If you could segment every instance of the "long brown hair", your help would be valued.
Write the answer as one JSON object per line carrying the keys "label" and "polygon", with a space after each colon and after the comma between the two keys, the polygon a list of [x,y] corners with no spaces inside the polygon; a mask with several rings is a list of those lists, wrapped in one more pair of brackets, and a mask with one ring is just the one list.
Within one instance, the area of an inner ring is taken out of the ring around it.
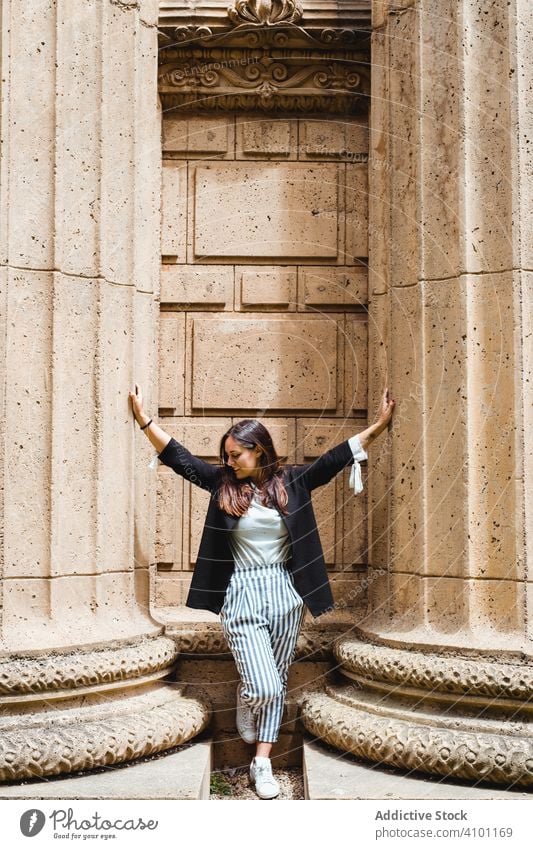
{"label": "long brown hair", "polygon": [[251,449],[257,446],[262,450],[258,460],[258,470],[257,485],[268,497],[273,506],[284,515],[288,514],[287,506],[288,496],[283,481],[283,466],[275,450],[271,435],[265,426],[257,420],[245,419],[233,425],[222,437],[220,443],[220,456],[223,467],[222,480],[218,492],[218,503],[221,509],[231,515],[240,517],[247,511],[253,497],[253,488],[248,480],[239,481],[227,463],[228,456],[225,450],[226,439],[230,436],[245,447]]}

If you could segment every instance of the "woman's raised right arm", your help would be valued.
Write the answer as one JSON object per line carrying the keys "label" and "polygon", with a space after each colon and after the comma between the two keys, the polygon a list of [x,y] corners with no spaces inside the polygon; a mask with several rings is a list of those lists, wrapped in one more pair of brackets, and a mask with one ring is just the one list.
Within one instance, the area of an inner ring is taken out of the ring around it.
{"label": "woman's raised right arm", "polygon": [[151,419],[144,411],[142,401],[142,395],[139,385],[135,383],[135,391],[130,391],[129,393],[135,418],[146,434],[159,455],[159,460],[192,483],[212,492],[217,484],[220,468],[194,455],[180,443],[174,439],[155,423]]}
{"label": "woman's raised right arm", "polygon": [[158,453],[161,453],[166,446],[170,441],[171,437],[162,428],[152,421],[147,427],[144,427],[150,420],[150,417],[144,412],[142,394],[139,384],[135,384],[135,391],[130,390],[129,395],[132,405],[134,415],[140,427],[144,428],[143,430]]}

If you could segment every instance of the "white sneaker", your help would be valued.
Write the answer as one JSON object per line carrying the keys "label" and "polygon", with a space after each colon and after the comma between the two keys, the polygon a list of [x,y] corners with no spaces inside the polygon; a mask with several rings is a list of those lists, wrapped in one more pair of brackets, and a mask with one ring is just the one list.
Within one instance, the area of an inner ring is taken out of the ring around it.
{"label": "white sneaker", "polygon": [[251,708],[242,702],[240,696],[241,683],[237,688],[236,728],[239,734],[244,741],[248,743],[253,743],[256,739],[256,720]]}
{"label": "white sneaker", "polygon": [[271,799],[279,795],[280,789],[279,785],[272,775],[271,760],[267,757],[256,757],[252,761],[250,767],[250,779],[255,785],[255,789],[258,796],[263,799]]}

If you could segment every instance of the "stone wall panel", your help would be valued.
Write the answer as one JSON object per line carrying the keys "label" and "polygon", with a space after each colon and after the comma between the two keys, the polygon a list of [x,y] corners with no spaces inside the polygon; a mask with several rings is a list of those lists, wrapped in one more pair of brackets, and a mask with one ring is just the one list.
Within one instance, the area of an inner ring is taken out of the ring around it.
{"label": "stone wall panel", "polygon": [[[194,241],[191,245],[190,262],[197,258],[245,257],[314,257],[335,260],[339,251],[338,175],[335,165],[322,165],[319,169],[306,164],[255,163],[195,164],[194,169],[194,220],[190,221],[190,230],[194,235]],[[212,214],[214,208],[220,211],[215,219]]]}
{"label": "stone wall panel", "polygon": [[[346,162],[358,172],[351,185],[352,229],[366,230],[366,187],[363,174],[368,148],[368,123],[364,115],[337,122],[253,115],[182,117],[169,113],[163,120],[165,190],[164,238],[169,239],[160,274],[162,321],[173,327],[173,317],[185,316],[185,348],[174,360],[175,338],[170,332],[171,346],[163,348],[159,400],[165,428],[197,455],[210,462],[217,462],[220,437],[230,422],[252,416],[264,421],[272,434],[279,455],[288,462],[305,462],[298,423],[328,413],[333,445],[360,429],[362,419],[345,427],[347,393],[356,393],[358,414],[366,412],[366,338],[367,267],[342,264],[345,246]],[[205,494],[185,482],[177,509],[182,511],[184,526],[180,551],[174,551],[172,563],[159,560],[156,597],[166,606],[185,602],[189,577],[195,562],[207,504]],[[343,502],[347,478],[313,494],[331,575],[345,566]],[[185,404],[182,412],[166,406],[169,397],[166,385],[180,370],[180,358],[185,375]],[[350,352],[345,315],[362,312]],[[353,562],[361,560],[361,532],[350,544],[350,580],[354,577]],[[188,253],[175,253],[182,244],[185,201],[188,221]],[[182,169],[180,188],[173,169]],[[364,186],[363,205],[355,189]],[[326,441],[311,450],[325,451]],[[184,168],[188,168],[188,183],[185,189]],[[235,122],[235,138],[229,124]],[[293,256],[298,264],[287,264]]]}
{"label": "stone wall panel", "polygon": [[195,409],[237,408],[246,409],[268,408],[309,409],[337,409],[337,336],[335,323],[320,319],[305,321],[272,318],[266,319],[219,319],[214,321],[201,318],[192,318],[191,332],[193,351],[190,406]]}

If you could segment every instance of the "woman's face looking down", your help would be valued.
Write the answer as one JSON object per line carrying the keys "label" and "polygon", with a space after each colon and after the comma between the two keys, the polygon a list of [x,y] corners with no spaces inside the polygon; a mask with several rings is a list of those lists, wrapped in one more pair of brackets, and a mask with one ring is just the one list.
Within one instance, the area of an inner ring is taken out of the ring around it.
{"label": "woman's face looking down", "polygon": [[246,447],[229,435],[225,442],[225,451],[227,455],[227,465],[231,467],[237,479],[242,479],[248,477],[256,478],[258,466],[258,462],[261,451],[257,446],[251,449]]}

